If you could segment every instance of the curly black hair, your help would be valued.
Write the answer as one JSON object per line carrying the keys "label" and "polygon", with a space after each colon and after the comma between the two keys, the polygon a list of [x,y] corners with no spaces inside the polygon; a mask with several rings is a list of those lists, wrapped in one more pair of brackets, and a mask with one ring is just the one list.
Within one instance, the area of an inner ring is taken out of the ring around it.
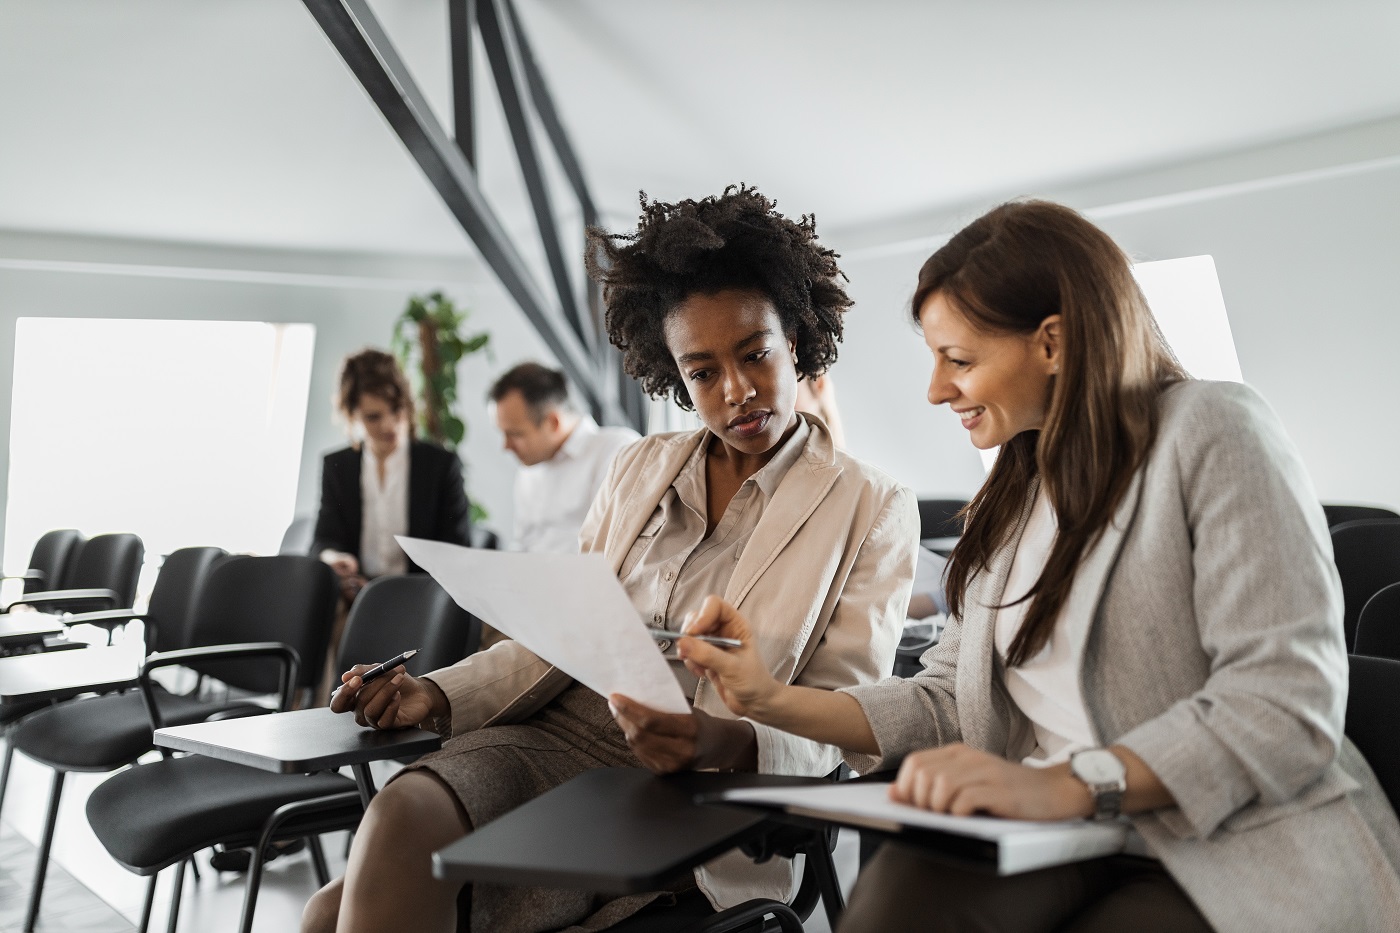
{"label": "curly black hair", "polygon": [[772,301],[787,337],[795,341],[798,376],[815,379],[835,362],[843,331],[842,315],[852,302],[844,290],[836,253],[818,244],[814,218],[806,214],[796,223],[776,211],[776,203],[750,186],[729,186],[721,196],[670,203],[649,200],[644,192],[640,195],[642,214],[635,233],[615,235],[596,227],[588,230],[587,264],[589,275],[603,286],[607,329],[611,342],[623,353],[624,368],[651,397],[671,396],[684,409],[694,406],[664,339],[666,316],[691,295],[738,289],[760,292]]}

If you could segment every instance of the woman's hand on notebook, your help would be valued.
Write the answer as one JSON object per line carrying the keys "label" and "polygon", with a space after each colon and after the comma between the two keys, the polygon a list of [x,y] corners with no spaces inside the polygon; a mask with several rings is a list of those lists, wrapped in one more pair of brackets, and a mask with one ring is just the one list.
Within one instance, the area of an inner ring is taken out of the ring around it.
{"label": "woman's hand on notebook", "polygon": [[1093,800],[1086,785],[1070,773],[1068,764],[1036,769],[962,744],[954,744],[913,753],[904,759],[890,793],[894,801],[937,812],[961,816],[980,814],[1023,820],[1061,820],[1087,817],[1093,814]]}

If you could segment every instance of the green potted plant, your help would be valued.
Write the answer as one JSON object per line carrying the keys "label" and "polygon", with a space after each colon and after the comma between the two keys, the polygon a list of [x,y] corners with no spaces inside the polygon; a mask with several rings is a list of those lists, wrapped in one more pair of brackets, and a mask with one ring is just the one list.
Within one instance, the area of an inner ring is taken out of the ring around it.
{"label": "green potted plant", "polygon": [[[455,451],[466,437],[467,425],[457,410],[457,366],[467,357],[485,350],[490,358],[489,332],[463,333],[469,310],[456,305],[439,290],[429,294],[410,296],[407,306],[395,322],[391,347],[413,386],[417,400],[418,429],[420,436]],[[473,521],[486,518],[486,511],[472,501]]]}

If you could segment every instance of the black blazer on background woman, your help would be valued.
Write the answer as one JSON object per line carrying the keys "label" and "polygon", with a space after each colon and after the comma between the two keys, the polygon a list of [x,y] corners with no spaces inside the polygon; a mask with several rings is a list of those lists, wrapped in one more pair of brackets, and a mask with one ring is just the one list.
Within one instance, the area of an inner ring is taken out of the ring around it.
{"label": "black blazer on background woman", "polygon": [[[413,440],[409,449],[408,508],[408,536],[469,546],[470,542],[470,505],[465,493],[461,462],[456,454],[432,443]],[[361,493],[362,451],[352,447],[334,451],[323,459],[321,504],[317,520],[312,554],[318,555],[327,548],[351,554],[359,561],[363,511]],[[421,572],[420,568],[408,561],[409,572]]]}

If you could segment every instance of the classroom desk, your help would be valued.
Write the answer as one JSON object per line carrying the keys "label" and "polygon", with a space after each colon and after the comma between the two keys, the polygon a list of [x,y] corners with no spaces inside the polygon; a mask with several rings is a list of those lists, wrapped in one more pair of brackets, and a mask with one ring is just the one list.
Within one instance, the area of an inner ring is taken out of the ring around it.
{"label": "classroom desk", "polygon": [[34,612],[0,614],[0,646],[13,646],[28,643],[41,643],[45,637],[60,634],[66,631],[66,626],[57,618],[44,613]]}
{"label": "classroom desk", "polygon": [[368,763],[378,760],[425,754],[441,748],[441,739],[436,733],[417,728],[387,731],[358,726],[352,714],[337,714],[325,707],[158,729],[154,734],[155,746],[203,755],[271,772],[287,774],[332,770],[351,765],[363,803],[367,808],[375,790]]}
{"label": "classroom desk", "polygon": [[80,650],[49,652],[0,658],[0,702],[13,702],[68,699],[89,692],[105,692],[132,687],[136,684],[143,657],[140,650],[124,646],[111,647],[91,647]]}
{"label": "classroom desk", "polygon": [[[741,786],[824,783],[822,779],[746,773],[686,772],[660,777],[642,769],[602,768],[587,771],[433,854],[433,876],[443,880],[582,889],[614,896],[659,890],[685,872],[737,846],[756,841],[786,824],[752,809],[696,802],[698,797]],[[811,859],[833,928],[842,905],[839,888],[829,859]],[[799,834],[826,846],[824,828]]]}

